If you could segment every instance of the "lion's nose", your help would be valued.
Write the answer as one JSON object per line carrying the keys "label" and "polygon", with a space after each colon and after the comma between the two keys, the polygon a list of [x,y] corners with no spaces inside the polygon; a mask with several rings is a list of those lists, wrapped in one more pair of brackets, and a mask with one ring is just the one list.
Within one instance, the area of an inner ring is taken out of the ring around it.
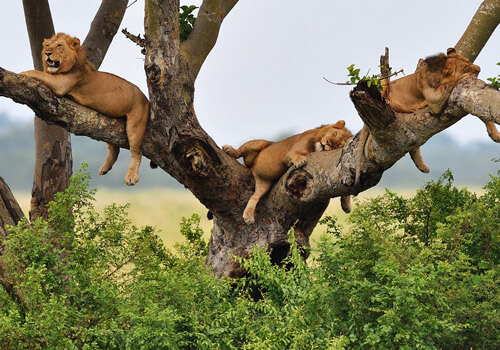
{"label": "lion's nose", "polygon": [[45,52],[45,54],[48,58],[52,53],[50,52]]}

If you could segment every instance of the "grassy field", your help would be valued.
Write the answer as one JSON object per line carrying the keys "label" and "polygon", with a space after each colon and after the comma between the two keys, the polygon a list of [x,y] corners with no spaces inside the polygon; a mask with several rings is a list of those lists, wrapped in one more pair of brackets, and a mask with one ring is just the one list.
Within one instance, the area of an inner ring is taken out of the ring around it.
{"label": "grassy field", "polygon": [[[163,189],[159,188],[140,191],[133,191],[110,189],[99,189],[96,195],[96,206],[100,211],[104,207],[113,203],[124,205],[130,202],[129,217],[133,224],[137,226],[149,225],[154,227],[168,248],[183,239],[179,231],[181,217],[190,217],[193,213],[201,216],[201,227],[205,233],[205,239],[209,239],[213,223],[206,218],[207,210],[189,191],[181,189]],[[336,215],[342,224],[349,216],[341,210],[339,197],[330,201],[330,204],[324,215]],[[26,215],[29,211],[30,195],[26,193],[14,193]],[[373,188],[358,195],[357,200],[361,200],[382,194],[384,189]],[[315,229],[311,238],[311,243],[321,235],[326,228],[319,224]],[[405,189],[397,192],[407,196],[413,195],[415,191]]]}

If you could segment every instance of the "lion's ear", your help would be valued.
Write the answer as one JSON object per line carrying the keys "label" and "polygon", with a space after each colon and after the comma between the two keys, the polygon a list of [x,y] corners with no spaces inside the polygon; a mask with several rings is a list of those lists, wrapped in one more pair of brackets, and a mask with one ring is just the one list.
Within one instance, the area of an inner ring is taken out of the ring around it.
{"label": "lion's ear", "polygon": [[345,127],[345,121],[343,120],[339,120],[335,125],[334,123],[334,127],[338,128],[342,128]]}
{"label": "lion's ear", "polygon": [[80,46],[80,41],[79,39],[75,37],[71,37],[70,39],[69,37],[68,44],[71,46],[76,49],[77,48]]}
{"label": "lion's ear", "polygon": [[448,48],[447,50],[447,54],[448,56],[457,54],[456,50],[454,49],[456,48]]}

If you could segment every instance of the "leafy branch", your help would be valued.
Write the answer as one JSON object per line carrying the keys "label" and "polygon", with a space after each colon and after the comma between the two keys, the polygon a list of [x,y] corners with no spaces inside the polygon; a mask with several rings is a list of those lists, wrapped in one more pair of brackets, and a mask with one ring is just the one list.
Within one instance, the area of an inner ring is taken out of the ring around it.
{"label": "leafy branch", "polygon": [[323,77],[323,79],[332,84],[337,85],[356,85],[360,81],[366,81],[369,88],[373,85],[378,87],[382,92],[383,88],[382,84],[382,80],[393,76],[397,76],[400,73],[404,73],[402,69],[396,72],[389,75],[384,76],[380,74],[369,76],[369,70],[365,75],[361,77],[359,76],[360,70],[359,68],[355,68],[355,64],[351,64],[351,65],[347,67],[349,80],[344,83],[333,82]]}
{"label": "leafy branch", "polygon": [[[187,39],[194,25],[196,17],[191,13],[199,7],[194,5],[188,6],[184,5],[180,6],[179,13],[179,30],[180,40],[183,41]],[[138,45],[143,48],[141,52],[145,55],[145,50],[146,42],[145,38],[141,38],[140,34],[136,36],[128,32],[126,27],[125,29],[122,29],[122,33],[129,39]],[[130,7],[133,3],[129,5]]]}
{"label": "leafy branch", "polygon": [[179,18],[179,26],[180,40],[183,41],[187,39],[194,25],[196,18],[192,13],[198,7],[194,5],[188,6],[184,5],[180,7]]}

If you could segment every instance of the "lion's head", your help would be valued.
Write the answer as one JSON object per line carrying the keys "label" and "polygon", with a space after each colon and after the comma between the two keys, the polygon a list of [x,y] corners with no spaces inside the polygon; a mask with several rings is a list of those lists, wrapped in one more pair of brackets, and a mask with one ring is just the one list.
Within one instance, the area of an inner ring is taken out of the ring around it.
{"label": "lion's head", "polygon": [[345,127],[345,121],[341,120],[334,124],[323,127],[325,131],[321,133],[316,141],[315,146],[315,151],[325,151],[342,148],[345,144],[348,139],[352,137],[352,133],[347,129]]}
{"label": "lion's head", "polygon": [[75,66],[79,66],[83,68],[90,67],[92,66],[86,59],[86,54],[84,49],[80,45],[80,41],[78,38],[69,36],[63,33],[58,33],[49,39],[45,39],[43,43],[42,56],[44,71],[51,74],[58,74],[66,72],[70,70]]}
{"label": "lion's head", "polygon": [[470,75],[477,77],[480,71],[480,67],[471,63],[469,59],[459,54],[454,48],[447,49],[447,54],[441,54],[429,57],[424,60],[424,66],[429,74],[427,78],[428,85],[431,87],[436,88],[444,83],[450,84],[455,84],[466,76]]}

